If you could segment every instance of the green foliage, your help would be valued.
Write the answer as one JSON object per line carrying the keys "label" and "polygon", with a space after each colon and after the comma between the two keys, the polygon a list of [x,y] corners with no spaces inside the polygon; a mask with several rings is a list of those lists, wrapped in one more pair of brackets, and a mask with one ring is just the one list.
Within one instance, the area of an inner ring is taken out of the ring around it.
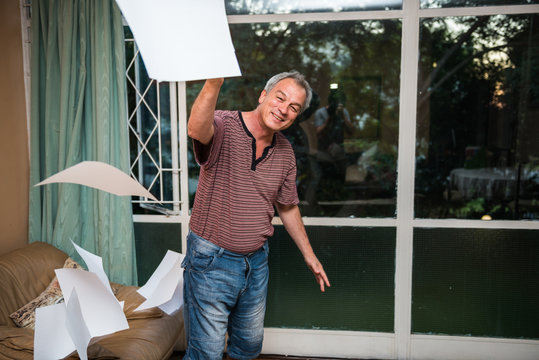
{"label": "green foliage", "polygon": [[473,215],[482,215],[478,217],[480,217],[485,214],[485,207],[484,209],[485,202],[485,198],[478,198],[470,201],[460,208],[450,209],[450,214],[455,216],[458,218],[469,218]]}
{"label": "green foliage", "polygon": [[462,206],[449,209],[449,214],[453,217],[464,219],[481,219],[484,215],[488,215],[493,219],[506,219],[511,216],[512,210],[509,206],[491,201],[486,201],[484,198],[480,197],[468,201]]}

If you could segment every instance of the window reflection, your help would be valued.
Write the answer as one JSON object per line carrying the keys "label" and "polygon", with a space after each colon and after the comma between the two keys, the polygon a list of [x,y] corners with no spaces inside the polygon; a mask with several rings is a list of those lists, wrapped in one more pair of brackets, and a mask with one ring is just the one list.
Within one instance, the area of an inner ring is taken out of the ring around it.
{"label": "window reflection", "polygon": [[524,16],[503,16],[431,19],[422,21],[421,30],[418,88],[416,191],[416,217],[451,218],[538,219],[539,215],[539,120],[539,15]]}
{"label": "window reflection", "polygon": [[227,15],[264,14],[277,14],[298,13],[321,12],[358,11],[375,10],[388,10],[401,9],[402,5],[402,0],[289,0],[285,1],[265,0],[226,0],[225,4]]}
{"label": "window reflection", "polygon": [[[401,24],[399,20],[381,21],[357,21],[302,23],[238,24],[229,26],[243,77],[225,80],[219,99],[218,109],[250,110],[256,107],[258,97],[269,77],[275,73],[295,69],[305,74],[315,93],[310,108],[295,121],[294,125],[284,132],[295,149],[298,170],[297,183],[302,214],[308,216],[354,216],[395,217],[395,193],[398,129]],[[192,104],[201,87],[201,83],[189,83],[188,88],[188,105]],[[196,164],[190,174],[197,174]]]}

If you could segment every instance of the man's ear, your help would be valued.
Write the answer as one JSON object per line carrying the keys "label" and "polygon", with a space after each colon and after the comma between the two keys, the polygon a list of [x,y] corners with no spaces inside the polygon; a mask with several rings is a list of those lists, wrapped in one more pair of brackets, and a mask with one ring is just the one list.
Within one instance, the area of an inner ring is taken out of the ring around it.
{"label": "man's ear", "polygon": [[260,105],[263,101],[264,101],[267,94],[266,90],[262,90],[261,94],[260,95],[258,101]]}

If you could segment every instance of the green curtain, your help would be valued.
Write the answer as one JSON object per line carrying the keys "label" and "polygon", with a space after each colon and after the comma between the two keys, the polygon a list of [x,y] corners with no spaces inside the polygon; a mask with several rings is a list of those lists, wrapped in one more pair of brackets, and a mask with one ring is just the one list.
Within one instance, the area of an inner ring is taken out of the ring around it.
{"label": "green curtain", "polygon": [[53,184],[37,187],[33,185],[53,174],[82,161],[90,160],[108,163],[128,173],[129,165],[127,118],[127,93],[125,79],[124,35],[121,14],[113,0],[33,0],[32,5],[31,126],[29,242],[43,241],[53,245],[79,260],[71,240],[93,253],[103,258],[103,265],[111,281],[129,285],[137,283],[133,223],[130,199],[76,184]]}

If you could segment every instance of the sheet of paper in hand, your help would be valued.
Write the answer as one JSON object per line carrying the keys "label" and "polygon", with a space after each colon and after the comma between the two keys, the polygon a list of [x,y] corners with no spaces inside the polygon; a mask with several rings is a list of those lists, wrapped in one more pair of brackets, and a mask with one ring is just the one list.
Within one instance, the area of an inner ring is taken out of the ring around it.
{"label": "sheet of paper in hand", "polygon": [[237,60],[231,38],[225,11],[224,0],[198,0],[194,1],[178,0],[116,0],[117,3],[133,34],[150,78],[160,81],[184,81],[214,78],[242,76]]}

